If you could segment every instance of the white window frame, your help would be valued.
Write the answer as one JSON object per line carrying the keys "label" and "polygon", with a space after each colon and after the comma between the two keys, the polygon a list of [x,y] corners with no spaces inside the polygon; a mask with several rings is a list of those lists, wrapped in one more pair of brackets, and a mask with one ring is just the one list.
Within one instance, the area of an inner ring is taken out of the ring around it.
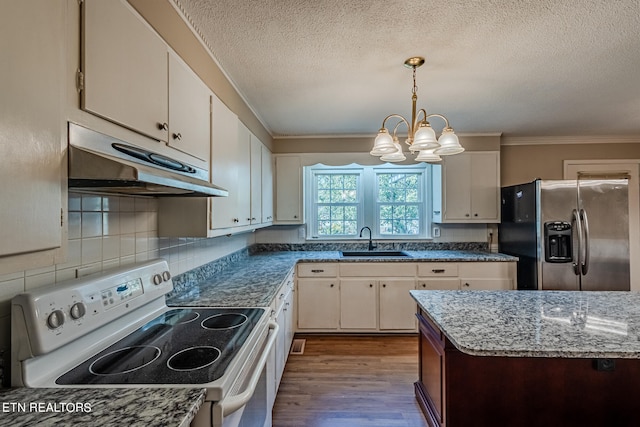
{"label": "white window frame", "polygon": [[[317,210],[316,205],[317,195],[316,174],[325,174],[329,173],[344,174],[359,173],[359,204],[357,224],[358,231],[365,226],[369,226],[372,230],[372,238],[378,240],[409,240],[430,239],[431,221],[431,168],[429,164],[404,166],[387,164],[374,166],[363,166],[354,164],[346,166],[327,166],[319,164],[305,167],[305,204],[307,232],[306,236],[307,240],[323,241],[340,240],[350,240],[359,239],[359,235],[319,236],[318,231]],[[420,231],[418,235],[398,235],[380,234],[380,223],[377,198],[377,177],[378,173],[417,173],[421,174],[419,193],[422,199],[419,205],[420,225]]]}
{"label": "white window frame", "polygon": [[[426,173],[426,169],[410,168],[398,170],[398,168],[390,169],[374,168],[374,193],[372,197],[376,231],[377,238],[395,239],[420,238],[424,238],[426,234],[425,229],[428,223],[425,219],[426,209],[426,205],[425,201],[427,197],[425,189],[427,183],[425,177]],[[419,226],[419,231],[417,235],[413,234],[381,234],[380,204],[395,204],[392,202],[379,202],[377,197],[379,189],[378,174],[419,174],[418,181],[418,194],[419,200],[414,204],[418,206]]]}
{"label": "white window frame", "polygon": [[[307,224],[310,231],[310,235],[315,239],[350,239],[357,238],[361,223],[363,222],[364,201],[363,168],[359,167],[351,168],[352,167],[342,168],[316,166],[309,168],[309,178],[307,181],[310,187],[306,193],[310,195],[307,199],[307,207],[306,211],[308,216]],[[317,175],[357,175],[357,183],[358,199],[356,203],[358,212],[356,220],[356,232],[352,235],[342,235],[320,236],[318,232],[319,221],[317,215],[316,200],[318,199],[317,188]]]}

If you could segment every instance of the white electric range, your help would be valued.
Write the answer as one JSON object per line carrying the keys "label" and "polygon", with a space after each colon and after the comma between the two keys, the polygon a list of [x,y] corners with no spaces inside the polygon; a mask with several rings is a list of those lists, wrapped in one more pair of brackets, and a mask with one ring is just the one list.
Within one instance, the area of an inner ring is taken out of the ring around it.
{"label": "white electric range", "polygon": [[13,386],[40,387],[186,387],[207,389],[205,401],[192,425],[197,426],[270,426],[271,419],[266,400],[266,361],[277,335],[277,324],[271,322],[269,308],[167,307],[164,296],[174,288],[166,261],[159,259],[69,281],[16,296],[12,301],[11,373]]}

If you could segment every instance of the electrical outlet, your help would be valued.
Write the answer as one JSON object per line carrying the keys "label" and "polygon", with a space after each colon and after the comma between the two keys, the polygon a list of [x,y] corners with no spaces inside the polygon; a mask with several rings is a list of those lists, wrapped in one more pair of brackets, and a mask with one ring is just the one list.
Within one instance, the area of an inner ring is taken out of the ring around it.
{"label": "electrical outlet", "polygon": [[435,238],[439,238],[441,234],[441,231],[439,227],[433,227],[432,232],[432,236]]}

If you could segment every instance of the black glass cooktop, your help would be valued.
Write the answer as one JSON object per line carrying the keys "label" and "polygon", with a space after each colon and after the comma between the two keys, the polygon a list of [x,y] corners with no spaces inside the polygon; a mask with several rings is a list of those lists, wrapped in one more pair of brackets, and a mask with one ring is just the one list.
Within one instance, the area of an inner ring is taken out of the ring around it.
{"label": "black glass cooktop", "polygon": [[203,384],[215,381],[223,375],[229,364],[265,311],[260,308],[233,309],[217,309],[181,308],[168,311],[151,321],[121,340],[77,366],[57,379],[56,383],[62,385],[97,384]]}

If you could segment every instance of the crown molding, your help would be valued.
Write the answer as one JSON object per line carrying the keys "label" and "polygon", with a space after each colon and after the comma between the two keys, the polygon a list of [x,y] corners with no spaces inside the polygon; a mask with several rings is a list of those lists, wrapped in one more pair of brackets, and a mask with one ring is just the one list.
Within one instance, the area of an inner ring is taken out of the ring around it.
{"label": "crown molding", "polygon": [[[273,136],[274,140],[279,139],[345,139],[368,138],[374,139],[376,135],[375,133],[368,133],[364,134],[323,134],[301,135],[277,135]],[[498,132],[492,133],[455,133],[460,137],[501,137],[502,133]],[[400,135],[400,137],[406,137],[406,135]]]}
{"label": "crown molding", "polygon": [[520,137],[507,137],[503,136],[501,139],[501,146],[507,146],[532,145],[561,145],[584,144],[611,144],[640,143],[640,135],[600,135],[596,136],[542,136]]}

